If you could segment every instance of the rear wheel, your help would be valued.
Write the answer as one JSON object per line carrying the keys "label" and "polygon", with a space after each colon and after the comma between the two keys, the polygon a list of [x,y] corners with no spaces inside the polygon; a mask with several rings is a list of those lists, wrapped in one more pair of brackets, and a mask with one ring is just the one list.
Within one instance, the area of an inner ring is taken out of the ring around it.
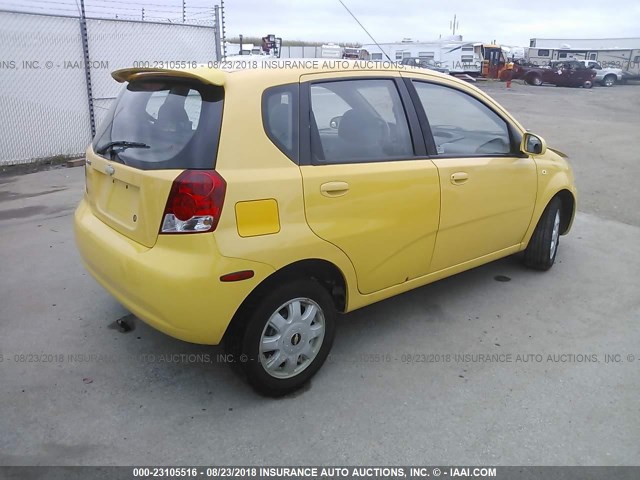
{"label": "rear wheel", "polygon": [[551,268],[555,261],[559,244],[561,217],[561,207],[562,203],[559,197],[555,197],[547,206],[540,219],[525,251],[524,256],[524,263],[528,267],[540,270],[547,270]]}
{"label": "rear wheel", "polygon": [[314,280],[306,279],[284,285],[274,290],[258,301],[251,314],[243,334],[240,359],[249,382],[258,392],[271,396],[281,396],[296,390],[305,384],[319,369],[327,358],[334,339],[336,310],[329,292]]}
{"label": "rear wheel", "polygon": [[527,83],[534,86],[539,86],[543,84],[541,77],[538,75],[533,75],[529,77],[528,76]]}
{"label": "rear wheel", "polygon": [[616,82],[616,76],[614,75],[607,75],[603,80],[602,85],[608,87],[609,87],[613,86]]}

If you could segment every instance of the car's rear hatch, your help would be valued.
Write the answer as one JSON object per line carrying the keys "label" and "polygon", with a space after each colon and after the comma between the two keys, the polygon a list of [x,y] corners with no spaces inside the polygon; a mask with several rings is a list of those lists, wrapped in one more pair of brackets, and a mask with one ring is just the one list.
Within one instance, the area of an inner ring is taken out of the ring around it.
{"label": "car's rear hatch", "polygon": [[174,180],[185,170],[214,170],[221,126],[224,91],[222,72],[212,72],[204,77],[191,72],[147,69],[129,69],[115,72],[113,76],[119,81],[128,83],[114,103],[87,152],[86,179],[88,201],[94,215],[106,224],[136,242],[151,248],[156,243],[167,201]]}

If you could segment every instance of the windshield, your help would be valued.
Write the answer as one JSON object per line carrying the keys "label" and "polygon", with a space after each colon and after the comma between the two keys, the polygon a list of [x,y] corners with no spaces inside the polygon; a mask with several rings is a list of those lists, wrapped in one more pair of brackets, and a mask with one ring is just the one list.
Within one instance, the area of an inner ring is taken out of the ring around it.
{"label": "windshield", "polygon": [[190,81],[171,79],[132,81],[121,92],[95,137],[93,149],[105,157],[143,170],[162,169],[214,169],[221,124],[224,91],[221,87],[204,85]]}

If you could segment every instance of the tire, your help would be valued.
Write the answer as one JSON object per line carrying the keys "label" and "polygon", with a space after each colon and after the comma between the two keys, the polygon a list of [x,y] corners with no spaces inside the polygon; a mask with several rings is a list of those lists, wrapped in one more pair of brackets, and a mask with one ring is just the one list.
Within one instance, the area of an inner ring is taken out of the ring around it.
{"label": "tire", "polygon": [[615,85],[617,79],[615,75],[612,75],[610,74],[605,76],[602,82],[602,85],[607,87],[611,87],[614,85]]}
{"label": "tire", "polygon": [[325,361],[332,346],[335,334],[335,325],[336,311],[333,300],[327,290],[314,280],[304,279],[282,285],[257,301],[250,315],[242,336],[241,349],[241,364],[249,382],[255,390],[262,394],[273,397],[283,396],[300,388],[317,372]]}
{"label": "tire", "polygon": [[539,221],[524,253],[524,262],[527,267],[545,271],[550,269],[554,264],[557,253],[559,242],[561,219],[561,207],[562,203],[559,197],[554,197],[547,206]]}
{"label": "tire", "polygon": [[592,88],[593,84],[593,82],[589,80],[586,80],[582,85],[583,88],[588,89]]}
{"label": "tire", "polygon": [[542,85],[543,82],[542,81],[541,77],[538,75],[533,75],[529,77],[528,76],[527,82],[529,85],[538,86]]}

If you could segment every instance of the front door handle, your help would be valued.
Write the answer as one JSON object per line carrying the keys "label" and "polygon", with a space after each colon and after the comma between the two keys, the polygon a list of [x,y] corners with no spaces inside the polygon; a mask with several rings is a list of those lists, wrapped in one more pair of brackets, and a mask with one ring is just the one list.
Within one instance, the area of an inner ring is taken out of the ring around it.
{"label": "front door handle", "polygon": [[333,182],[328,182],[321,185],[320,189],[322,195],[329,197],[337,197],[345,195],[349,189],[349,185],[347,182],[335,181]]}
{"label": "front door handle", "polygon": [[450,179],[452,184],[456,185],[460,185],[463,184],[468,181],[469,177],[467,173],[465,172],[456,172],[451,175]]}

